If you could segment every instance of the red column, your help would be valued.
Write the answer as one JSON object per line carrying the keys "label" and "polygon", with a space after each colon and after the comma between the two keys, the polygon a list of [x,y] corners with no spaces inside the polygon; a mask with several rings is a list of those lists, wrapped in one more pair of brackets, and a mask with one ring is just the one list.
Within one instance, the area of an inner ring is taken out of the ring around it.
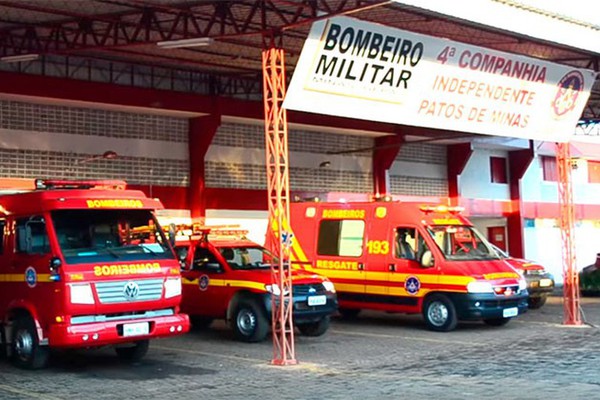
{"label": "red column", "polygon": [[197,221],[205,217],[206,208],[205,189],[205,156],[217,130],[221,123],[221,119],[220,115],[210,115],[203,117],[193,118],[189,120],[189,133],[188,137],[189,153],[189,173],[190,179],[188,197],[192,220]]}
{"label": "red column", "polygon": [[388,172],[398,154],[402,144],[404,141],[404,135],[396,135],[377,137],[375,140],[375,146],[373,152],[372,164],[373,166],[373,174],[374,194],[377,196],[387,195],[389,191],[389,177]]}
{"label": "red column", "polygon": [[463,171],[473,151],[470,143],[461,143],[447,146],[447,173],[449,197],[453,205],[458,205],[460,202],[460,193],[459,178]]}
{"label": "red column", "polygon": [[534,158],[533,143],[531,140],[529,149],[510,151],[508,155],[509,167],[509,184],[511,203],[511,212],[507,219],[508,243],[508,249],[511,256],[520,258],[524,257],[524,242],[523,238],[524,228],[524,220],[522,216],[521,180]]}

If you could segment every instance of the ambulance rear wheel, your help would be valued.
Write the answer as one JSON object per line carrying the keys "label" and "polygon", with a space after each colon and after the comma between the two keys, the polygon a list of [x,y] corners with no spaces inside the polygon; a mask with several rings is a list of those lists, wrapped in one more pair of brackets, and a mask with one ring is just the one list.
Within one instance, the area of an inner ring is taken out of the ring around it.
{"label": "ambulance rear wheel", "polygon": [[316,322],[302,324],[298,324],[297,326],[299,330],[303,335],[315,337],[323,335],[328,329],[330,324],[330,318],[327,316]]}
{"label": "ambulance rear wheel", "polygon": [[423,316],[427,326],[430,330],[442,332],[452,331],[456,326],[458,321],[455,307],[451,300],[446,296],[441,294],[433,294],[425,299],[423,306]]}
{"label": "ambulance rear wheel", "polygon": [[27,369],[40,369],[47,365],[49,357],[49,347],[39,345],[39,340],[35,323],[31,317],[27,316],[20,316],[14,322],[12,333],[11,352],[11,360],[14,365],[20,368]]}
{"label": "ambulance rear wheel", "polygon": [[262,307],[256,300],[246,298],[239,301],[234,310],[230,323],[236,339],[245,342],[259,342],[264,340],[267,335],[269,327],[269,322]]}
{"label": "ambulance rear wheel", "polygon": [[149,347],[149,340],[142,340],[131,344],[125,347],[115,347],[115,350],[119,358],[124,361],[131,362],[135,362],[139,361],[147,354]]}

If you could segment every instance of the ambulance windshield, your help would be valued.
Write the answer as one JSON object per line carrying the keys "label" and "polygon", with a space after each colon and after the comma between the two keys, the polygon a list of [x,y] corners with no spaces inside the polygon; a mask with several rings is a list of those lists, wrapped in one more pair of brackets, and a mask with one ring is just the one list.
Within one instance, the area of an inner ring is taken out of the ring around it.
{"label": "ambulance windshield", "polygon": [[428,227],[429,232],[444,255],[447,260],[467,261],[472,260],[493,260],[500,258],[484,237],[476,230],[472,227],[459,225],[436,225]]}
{"label": "ambulance windshield", "polygon": [[272,263],[278,261],[269,251],[264,248],[256,246],[258,247],[223,247],[218,249],[232,269],[269,269]]}
{"label": "ambulance windshield", "polygon": [[59,245],[67,264],[76,264],[98,262],[115,262],[141,260],[150,260],[174,258],[167,242],[165,236],[150,211],[146,210],[56,210],[51,213],[54,227]]}

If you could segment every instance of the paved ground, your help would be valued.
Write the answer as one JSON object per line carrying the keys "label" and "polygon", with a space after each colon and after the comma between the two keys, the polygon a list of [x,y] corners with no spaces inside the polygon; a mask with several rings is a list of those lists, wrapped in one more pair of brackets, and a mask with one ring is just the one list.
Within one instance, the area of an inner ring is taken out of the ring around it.
{"label": "paved ground", "polygon": [[[419,317],[378,313],[363,313],[356,321],[335,320],[328,334],[319,338],[296,337],[297,366],[277,367],[269,365],[272,354],[272,343],[248,344],[234,342],[224,324],[216,322],[211,328],[174,339],[154,341],[146,359],[135,365],[121,364],[110,349],[56,355],[48,369],[30,372],[16,369],[0,359],[0,399],[87,399],[263,399],[462,399],[466,398],[487,399],[600,399],[600,329],[593,327],[574,328],[562,326],[562,298],[556,297],[540,310],[531,311],[501,328],[493,328],[477,323],[461,324],[456,331],[448,333],[428,332]],[[582,307],[587,322],[600,327],[600,298],[583,298]]]}

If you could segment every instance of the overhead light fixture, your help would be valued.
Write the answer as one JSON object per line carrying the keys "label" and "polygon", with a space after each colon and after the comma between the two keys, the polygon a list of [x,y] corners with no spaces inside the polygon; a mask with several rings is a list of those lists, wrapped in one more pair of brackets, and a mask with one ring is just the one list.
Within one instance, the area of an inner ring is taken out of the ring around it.
{"label": "overhead light fixture", "polygon": [[181,48],[198,47],[207,46],[211,45],[214,41],[214,39],[209,37],[203,37],[201,38],[196,38],[167,41],[157,42],[157,46],[163,48],[171,49],[176,48]]}
{"label": "overhead light fixture", "polygon": [[327,161],[324,161],[319,164],[319,168],[326,168],[330,166],[331,164],[331,162],[326,160]]}
{"label": "overhead light fixture", "polygon": [[39,54],[24,54],[20,55],[16,55],[0,57],[0,61],[6,63],[25,62],[29,61],[33,61],[39,58]]}

